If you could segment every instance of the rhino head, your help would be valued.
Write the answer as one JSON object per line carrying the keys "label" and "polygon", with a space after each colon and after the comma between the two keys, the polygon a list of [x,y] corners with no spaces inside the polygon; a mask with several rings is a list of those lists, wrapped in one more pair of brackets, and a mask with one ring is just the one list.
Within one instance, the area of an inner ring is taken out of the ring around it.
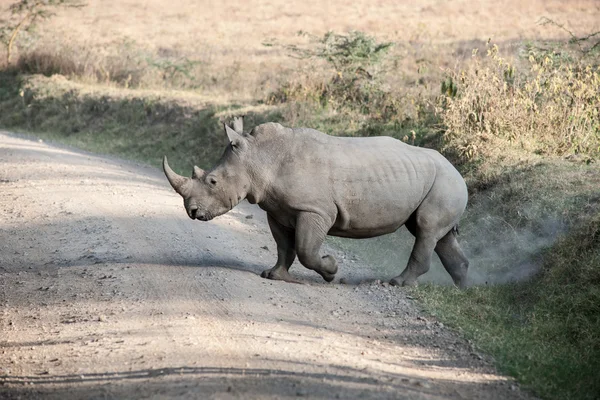
{"label": "rhino head", "polygon": [[247,196],[250,186],[250,181],[245,164],[251,151],[249,141],[251,137],[242,133],[242,127],[241,118],[235,118],[234,125],[235,130],[224,124],[225,131],[230,141],[217,165],[209,171],[205,171],[194,165],[192,177],[190,178],[179,175],[171,169],[165,156],[163,160],[163,170],[172,188],[184,198],[184,206],[189,217],[203,221],[208,221],[229,211]]}

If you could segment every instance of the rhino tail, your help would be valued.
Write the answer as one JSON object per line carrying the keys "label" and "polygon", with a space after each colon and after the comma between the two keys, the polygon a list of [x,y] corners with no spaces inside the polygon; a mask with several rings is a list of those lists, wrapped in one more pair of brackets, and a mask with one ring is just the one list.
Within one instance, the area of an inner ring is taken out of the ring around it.
{"label": "rhino tail", "polygon": [[457,224],[452,228],[451,232],[456,236],[460,235],[459,234],[459,225]]}

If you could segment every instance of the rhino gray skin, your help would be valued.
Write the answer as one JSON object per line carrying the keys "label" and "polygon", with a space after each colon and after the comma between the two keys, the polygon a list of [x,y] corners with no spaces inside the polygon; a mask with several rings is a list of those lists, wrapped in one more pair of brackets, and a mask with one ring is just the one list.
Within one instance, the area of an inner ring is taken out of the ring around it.
{"label": "rhino gray skin", "polygon": [[320,256],[319,252],[326,235],[354,238],[368,238],[391,233],[405,225],[416,239],[408,264],[402,273],[390,281],[394,285],[414,285],[419,276],[428,271],[434,250],[457,286],[465,287],[468,262],[456,239],[458,222],[466,207],[468,195],[465,181],[450,162],[434,150],[411,146],[390,137],[351,138],[330,136],[312,129],[303,128],[291,129],[275,123],[268,123],[257,126],[249,133],[243,133],[241,119],[236,119],[233,130],[225,124],[225,130],[230,142],[216,166],[207,172],[195,166],[192,179],[178,175],[169,167],[166,156],[163,161],[164,172],[172,186],[183,198],[189,218],[208,221],[229,211],[244,199],[266,211],[270,228],[277,245],[277,261],[274,267],[263,272],[261,277],[295,282],[288,271],[296,256],[306,268],[316,271],[328,282],[332,281],[338,269],[336,261],[331,255]]}

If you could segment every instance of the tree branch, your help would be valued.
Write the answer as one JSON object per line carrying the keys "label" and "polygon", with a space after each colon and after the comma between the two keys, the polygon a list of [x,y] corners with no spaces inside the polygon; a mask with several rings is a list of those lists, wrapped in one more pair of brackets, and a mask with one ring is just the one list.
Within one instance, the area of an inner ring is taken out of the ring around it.
{"label": "tree branch", "polygon": [[6,62],[9,66],[11,57],[12,49],[13,44],[19,32],[29,18],[35,13],[36,9],[40,4],[40,2],[36,2],[33,6],[21,21],[17,24],[12,33],[7,44]]}

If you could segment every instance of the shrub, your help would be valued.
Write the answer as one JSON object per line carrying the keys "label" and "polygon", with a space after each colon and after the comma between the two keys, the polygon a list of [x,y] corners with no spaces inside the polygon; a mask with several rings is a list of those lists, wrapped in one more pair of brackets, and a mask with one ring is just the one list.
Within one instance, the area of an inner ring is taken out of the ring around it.
{"label": "shrub", "polygon": [[391,42],[377,42],[376,39],[361,32],[352,31],[345,35],[328,32],[322,38],[303,32],[298,33],[310,39],[310,47],[304,48],[293,45],[282,46],[289,52],[291,57],[303,59],[320,59],[325,61],[331,69],[332,74],[324,79],[320,79],[313,74],[285,84],[277,91],[269,96],[268,102],[273,103],[279,102],[283,103],[291,100],[316,103],[322,106],[338,110],[345,107],[351,107],[365,114],[369,114],[376,109],[394,112],[394,102],[386,98],[386,94],[382,89],[377,68],[391,47]]}
{"label": "shrub", "polygon": [[[394,87],[387,82],[390,64],[386,63],[393,44],[389,42],[381,42],[361,32],[352,31],[346,34],[336,34],[330,31],[320,38],[301,31],[300,35],[309,38],[309,44],[304,47],[289,45],[282,46],[291,57],[312,60],[311,64],[294,77],[285,81],[278,89],[267,97],[266,102],[270,104],[283,104],[283,118],[293,125],[299,124],[308,125],[331,133],[354,136],[389,135],[414,143],[416,136],[421,136],[419,132],[426,126],[423,122],[433,115],[428,93],[424,96],[424,86],[419,83],[412,83],[407,87]],[[392,68],[398,68],[397,58]],[[319,68],[322,64],[327,68]]]}
{"label": "shrub", "polygon": [[531,153],[562,156],[569,154],[579,154],[591,158],[600,156],[600,68],[583,59],[560,62],[547,55],[543,58],[530,51],[528,57],[528,67],[520,72],[515,65],[499,55],[498,46],[488,47],[486,58],[475,52],[470,62],[465,68],[451,71],[448,80],[444,82],[441,113],[446,129],[445,135],[447,152],[455,153],[464,161],[485,158],[497,158],[505,155],[509,149],[518,149]]}

